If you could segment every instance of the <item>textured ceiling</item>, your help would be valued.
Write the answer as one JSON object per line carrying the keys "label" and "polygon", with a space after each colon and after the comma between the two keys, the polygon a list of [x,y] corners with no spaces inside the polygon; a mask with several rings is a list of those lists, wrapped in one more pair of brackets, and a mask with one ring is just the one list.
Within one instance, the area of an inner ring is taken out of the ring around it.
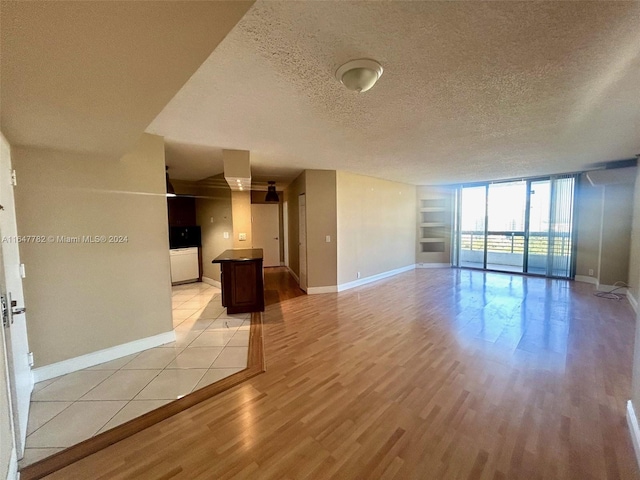
{"label": "textured ceiling", "polygon": [[[640,2],[257,2],[146,130],[176,142],[212,147],[251,150],[252,172],[283,182],[305,168],[342,170],[415,184],[449,183],[525,176],[582,170],[598,162],[629,158],[640,151]],[[385,71],[375,88],[362,95],[347,90],[334,79],[334,72],[345,60],[371,57],[383,64]]]}
{"label": "textured ceiling", "polygon": [[1,130],[11,144],[106,154],[118,158],[136,142],[146,127],[190,77],[249,8],[253,2],[173,2],[161,1],[117,2],[95,1],[4,1],[0,2],[1,36]]}

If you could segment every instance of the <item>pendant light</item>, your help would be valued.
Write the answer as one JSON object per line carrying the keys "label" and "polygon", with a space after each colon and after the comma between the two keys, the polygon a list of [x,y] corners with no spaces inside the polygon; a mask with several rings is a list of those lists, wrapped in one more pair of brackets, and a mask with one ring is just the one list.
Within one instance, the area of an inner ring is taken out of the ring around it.
{"label": "pendant light", "polygon": [[175,197],[176,195],[175,190],[173,186],[170,181],[168,171],[169,167],[167,165],[166,168],[166,196],[169,197]]}
{"label": "pendant light", "polygon": [[337,79],[348,89],[362,93],[367,91],[372,88],[383,73],[383,67],[377,61],[369,59],[359,59],[357,60],[352,60],[339,67],[335,75]]}
{"label": "pendant light", "polygon": [[265,197],[265,202],[279,202],[279,197],[276,191],[275,183],[277,183],[274,181],[268,181],[268,189],[267,193]]}

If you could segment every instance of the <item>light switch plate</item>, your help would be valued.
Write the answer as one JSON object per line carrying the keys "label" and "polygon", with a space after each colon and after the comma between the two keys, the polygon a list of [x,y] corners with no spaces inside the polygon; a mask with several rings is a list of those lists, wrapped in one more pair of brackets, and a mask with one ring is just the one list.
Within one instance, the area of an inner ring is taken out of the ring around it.
{"label": "light switch plate", "polygon": [[229,239],[230,235],[229,236],[229,232],[224,232],[223,234],[223,238],[225,239]]}
{"label": "light switch plate", "polygon": [[326,243],[330,243],[331,241],[331,237],[330,235],[326,235],[325,239]]}

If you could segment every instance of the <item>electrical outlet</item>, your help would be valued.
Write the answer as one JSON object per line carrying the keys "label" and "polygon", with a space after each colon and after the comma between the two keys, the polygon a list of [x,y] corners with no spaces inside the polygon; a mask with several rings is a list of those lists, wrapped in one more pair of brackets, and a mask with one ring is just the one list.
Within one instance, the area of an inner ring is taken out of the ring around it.
{"label": "electrical outlet", "polygon": [[594,275],[594,271],[593,269],[589,269],[588,274],[589,276],[593,276]]}
{"label": "electrical outlet", "polygon": [[239,233],[239,241],[246,241],[247,239],[247,234],[245,233]]}

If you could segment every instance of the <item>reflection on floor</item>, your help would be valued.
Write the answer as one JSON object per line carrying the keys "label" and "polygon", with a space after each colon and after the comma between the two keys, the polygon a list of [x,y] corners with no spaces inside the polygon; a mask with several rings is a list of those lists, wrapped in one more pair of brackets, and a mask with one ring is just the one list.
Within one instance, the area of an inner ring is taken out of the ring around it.
{"label": "reflection on floor", "polygon": [[70,466],[51,476],[51,480],[90,479],[95,471],[109,480],[138,478],[141,472],[154,479],[175,471],[173,478],[326,479],[374,479],[591,480],[640,478],[625,417],[626,403],[631,394],[635,316],[628,302],[597,298],[593,285],[517,275],[445,268],[415,270],[339,293],[301,296],[267,307],[262,321],[267,372]]}
{"label": "reflection on floor", "polygon": [[249,314],[227,315],[221,304],[219,289],[203,283],[194,283],[174,287],[172,296],[173,308],[173,321],[176,334],[176,342],[165,345],[36,384],[32,395],[25,453],[20,466],[25,466],[152,410],[162,405],[246,368],[249,334]]}
{"label": "reflection on floor", "polygon": [[299,287],[295,280],[291,275],[286,267],[266,267],[264,270],[265,304],[267,306],[282,302],[305,294]]}
{"label": "reflection on floor", "polygon": [[[487,263],[487,270],[500,272],[519,273],[523,273],[523,265],[513,265],[497,264]],[[479,269],[483,269],[483,263],[478,262],[462,261],[460,263],[460,267],[469,268]],[[527,273],[535,275],[546,275],[546,268],[541,268],[529,267]]]}

